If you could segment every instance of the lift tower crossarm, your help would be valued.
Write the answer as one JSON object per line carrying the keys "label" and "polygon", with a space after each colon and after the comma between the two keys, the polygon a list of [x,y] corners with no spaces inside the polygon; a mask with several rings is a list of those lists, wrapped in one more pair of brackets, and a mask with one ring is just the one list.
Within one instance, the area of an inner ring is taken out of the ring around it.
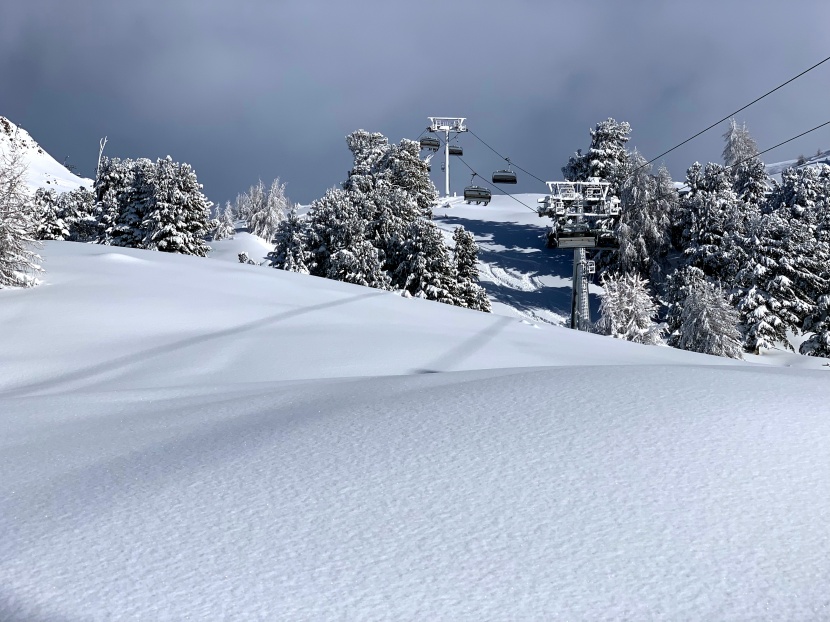
{"label": "lift tower crossarm", "polygon": [[446,197],[450,197],[450,176],[449,143],[449,135],[450,131],[458,133],[467,131],[465,124],[466,118],[448,117],[428,117],[430,124],[428,128],[430,132],[445,132],[445,142],[444,146],[445,152],[445,193]]}

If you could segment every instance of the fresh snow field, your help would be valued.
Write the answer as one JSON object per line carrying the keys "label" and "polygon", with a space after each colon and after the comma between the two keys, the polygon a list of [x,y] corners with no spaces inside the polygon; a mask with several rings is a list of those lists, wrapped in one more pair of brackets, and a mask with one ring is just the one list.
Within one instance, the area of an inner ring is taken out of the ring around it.
{"label": "fresh snow field", "polygon": [[[507,196],[484,207],[451,201],[434,212],[448,239],[458,224],[473,232],[480,245],[481,272],[495,313],[485,314],[236,261],[241,250],[260,262],[271,246],[246,232],[216,243],[209,259],[67,242],[44,244],[42,285],[29,290],[0,289],[0,620],[552,620],[817,620],[830,618],[830,477],[830,393],[828,361],[773,351],[744,362],[638,345],[561,328],[570,306],[571,253],[544,249],[546,221]],[[26,146],[31,186],[70,189],[81,183],[34,144]],[[532,208],[539,195],[517,195]],[[601,289],[591,288],[594,314]]]}
{"label": "fresh snow field", "polygon": [[[433,620],[574,619],[822,619],[830,616],[830,498],[827,370],[760,366],[585,334],[507,314],[484,314],[322,279],[235,263],[236,246],[251,242],[240,235],[212,260],[69,242],[45,243],[41,287],[0,293],[0,620],[360,619]],[[516,251],[502,267],[523,283],[518,238],[505,203],[478,209],[494,243]],[[439,210],[441,218],[474,221],[473,207]]]}

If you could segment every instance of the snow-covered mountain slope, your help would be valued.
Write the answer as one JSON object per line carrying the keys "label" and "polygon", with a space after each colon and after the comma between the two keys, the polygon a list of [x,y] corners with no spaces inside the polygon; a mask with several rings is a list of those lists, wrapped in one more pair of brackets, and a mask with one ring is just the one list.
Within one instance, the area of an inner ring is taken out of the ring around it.
{"label": "snow-covered mountain slope", "polygon": [[4,117],[0,116],[0,155],[16,150],[22,153],[22,159],[27,168],[27,179],[29,187],[34,191],[39,188],[52,189],[59,193],[72,190],[82,186],[91,187],[92,180],[74,175],[44,150],[24,129],[19,127]]}
{"label": "snow-covered mountain slope", "polygon": [[830,165],[830,149],[816,154],[808,158],[806,156],[804,163],[799,165],[799,159],[788,160],[765,165],[767,174],[779,180],[780,182],[780,174],[784,169],[792,167],[813,167],[821,165]]}
{"label": "snow-covered mountain slope", "polygon": [[[484,314],[302,275],[220,261],[52,241],[44,246],[44,285],[28,290],[0,291],[0,620],[217,619],[823,619],[828,610],[830,482],[825,473],[830,432],[828,371],[766,367],[619,341],[504,315]],[[511,235],[493,230],[491,243],[523,253]],[[453,219],[471,216],[453,207]]]}

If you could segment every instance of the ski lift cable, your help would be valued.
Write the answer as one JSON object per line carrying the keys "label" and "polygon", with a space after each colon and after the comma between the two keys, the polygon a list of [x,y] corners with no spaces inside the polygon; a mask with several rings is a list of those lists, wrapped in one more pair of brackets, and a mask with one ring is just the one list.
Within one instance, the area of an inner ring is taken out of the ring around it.
{"label": "ski lift cable", "polygon": [[[775,149],[783,145],[802,137],[830,124],[830,120],[825,122],[799,134],[783,141],[773,146],[763,150],[752,156],[743,159],[728,167],[724,167],[723,171],[730,171],[735,168],[746,162]],[[690,188],[689,183],[685,183],[679,188]],[[701,179],[706,179],[711,176],[705,176]]]}
{"label": "ski lift cable", "polygon": [[[825,122],[777,144],[763,150],[754,155],[743,159],[729,166],[723,168],[723,172],[728,172],[746,162],[766,153],[815,131],[823,127],[830,125],[830,120]],[[664,194],[656,197],[647,202],[652,203],[664,198]],[[711,179],[714,175],[711,174],[700,177],[701,181]],[[688,183],[685,183],[675,189],[679,190],[685,188],[691,189]]]}
{"label": "ski lift cable", "polygon": [[468,129],[469,134],[470,133],[482,143],[497,155],[506,161],[525,173],[543,183],[547,183],[544,180],[535,175],[531,173],[514,162],[509,158],[504,156],[497,151],[482,139],[476,134],[472,130]]}
{"label": "ski lift cable", "polygon": [[473,174],[473,179],[477,177],[481,178],[483,182],[501,192],[514,200],[533,212],[538,214],[538,210],[528,205],[511,194],[505,191],[501,188],[490,182],[484,177],[479,174],[461,157],[457,155],[457,159],[463,163]]}
{"label": "ski lift cable", "polygon": [[689,142],[740,112],[746,109],[787,85],[826,62],[830,60],[830,55],[819,62],[779,85],[747,104],[724,117],[680,143],[648,161],[633,171],[632,175],[638,170],[670,153]]}

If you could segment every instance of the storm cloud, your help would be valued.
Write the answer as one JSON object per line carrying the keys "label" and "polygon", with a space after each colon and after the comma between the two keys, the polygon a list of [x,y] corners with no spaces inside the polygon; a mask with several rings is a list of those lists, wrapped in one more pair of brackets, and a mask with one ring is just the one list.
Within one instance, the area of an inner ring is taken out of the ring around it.
{"label": "storm cloud", "polygon": [[[633,128],[631,144],[650,159],[830,54],[827,44],[830,2],[772,3],[740,1],[658,2],[424,1],[418,2],[245,1],[214,3],[181,1],[147,2],[13,0],[0,8],[0,113],[24,127],[57,159],[67,158],[85,176],[93,175],[100,136],[108,135],[107,155],[123,157],[172,157],[193,164],[212,201],[229,200],[258,179],[282,178],[292,199],[307,203],[344,179],[351,162],[343,136],[358,128],[385,133],[393,141],[420,135],[430,115],[462,115],[478,136],[537,176],[555,180],[571,152],[588,146],[590,127],[609,116],[630,122]],[[763,149],[830,119],[827,104],[830,61],[740,115]],[[694,161],[720,161],[722,130],[716,129],[664,158],[675,179]],[[466,162],[484,176],[505,163],[470,135],[461,137]],[[765,156],[771,162],[830,147],[830,130],[826,128]],[[470,181],[469,169],[453,160],[453,190]],[[519,193],[545,190],[537,180],[520,173]]]}

